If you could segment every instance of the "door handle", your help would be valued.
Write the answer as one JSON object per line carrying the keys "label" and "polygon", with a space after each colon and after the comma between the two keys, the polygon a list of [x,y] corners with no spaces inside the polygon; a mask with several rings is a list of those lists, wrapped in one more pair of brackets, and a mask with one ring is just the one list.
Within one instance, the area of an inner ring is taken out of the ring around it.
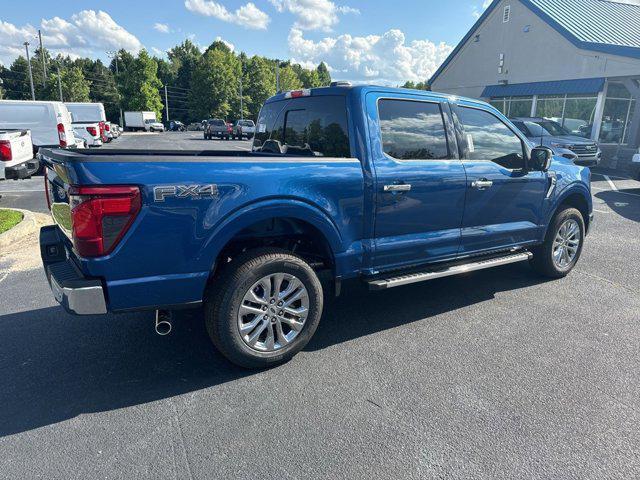
{"label": "door handle", "polygon": [[392,193],[397,192],[407,192],[411,191],[412,186],[409,184],[395,184],[391,185],[385,185],[384,187],[384,191]]}
{"label": "door handle", "polygon": [[492,187],[493,185],[493,181],[485,179],[479,179],[472,182],[471,186],[476,189],[481,190],[485,190]]}

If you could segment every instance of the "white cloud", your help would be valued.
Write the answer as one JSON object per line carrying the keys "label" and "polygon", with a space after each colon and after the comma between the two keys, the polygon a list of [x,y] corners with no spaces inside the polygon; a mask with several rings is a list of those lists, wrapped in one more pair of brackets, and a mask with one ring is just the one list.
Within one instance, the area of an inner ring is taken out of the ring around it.
{"label": "white cloud", "polygon": [[[43,36],[43,43],[54,55],[60,53],[74,57],[81,56],[102,54],[106,50],[116,50],[121,48],[136,53],[142,48],[142,44],[137,38],[115,22],[108,14],[102,11],[83,10],[67,20],[57,17],[42,20],[40,26]],[[36,48],[37,28],[29,24],[20,27],[7,22],[0,21],[0,59],[6,63],[10,63],[16,56],[24,54],[23,42],[28,41]]]}
{"label": "white cloud", "polygon": [[372,82],[388,84],[403,83],[408,80],[415,81],[427,81],[454,48],[444,43],[436,44],[427,40],[417,40],[407,43],[403,31],[392,29],[381,35],[371,35],[364,37],[356,37],[346,34],[335,37],[327,37],[317,42],[304,38],[302,30],[294,28],[289,35],[288,42],[293,61],[306,65],[316,65],[323,61],[328,65],[334,78],[338,80],[350,80],[358,82]]}
{"label": "white cloud", "polygon": [[278,12],[289,12],[297,18],[293,28],[303,30],[314,30],[331,31],[333,26],[339,22],[338,14],[360,14],[358,9],[346,6],[337,6],[332,0],[269,0]]}
{"label": "white cloud", "polygon": [[160,58],[163,58],[167,56],[167,52],[165,50],[159,49],[155,47],[151,47],[151,50],[154,55]]}
{"label": "white cloud", "polygon": [[475,6],[472,11],[472,16],[473,14],[474,18],[479,19],[483,12],[490,6],[493,1],[494,0],[484,0],[484,1],[481,8],[479,9]]}
{"label": "white cloud", "polygon": [[264,12],[259,9],[251,2],[240,7],[232,13],[223,4],[208,0],[185,0],[184,5],[191,12],[205,16],[213,17],[226,22],[236,24],[246,28],[262,30],[266,29],[270,21],[270,17]]}
{"label": "white cloud", "polygon": [[231,51],[235,51],[235,45],[232,43],[219,36],[218,35],[215,39],[215,41],[219,41],[225,44]]}
{"label": "white cloud", "polygon": [[170,29],[169,25],[161,23],[155,23],[153,27],[153,28],[159,32],[164,33],[170,33]]}

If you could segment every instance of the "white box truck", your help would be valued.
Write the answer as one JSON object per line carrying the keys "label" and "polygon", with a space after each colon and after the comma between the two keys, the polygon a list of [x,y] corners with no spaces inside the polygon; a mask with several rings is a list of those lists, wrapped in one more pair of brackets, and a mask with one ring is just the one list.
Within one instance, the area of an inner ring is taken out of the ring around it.
{"label": "white box truck", "polygon": [[147,131],[149,132],[164,131],[164,125],[157,120],[155,112],[136,111],[138,112],[124,112],[125,129],[129,131]]}

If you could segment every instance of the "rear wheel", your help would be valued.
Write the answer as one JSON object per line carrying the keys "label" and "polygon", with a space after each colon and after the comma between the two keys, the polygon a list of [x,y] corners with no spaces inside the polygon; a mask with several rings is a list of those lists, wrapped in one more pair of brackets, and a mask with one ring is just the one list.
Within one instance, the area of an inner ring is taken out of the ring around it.
{"label": "rear wheel", "polygon": [[265,368],[286,362],[304,348],[316,331],[323,310],[323,293],[321,283],[312,268],[302,259],[285,251],[274,249],[261,249],[247,252],[235,259],[209,288],[205,303],[205,320],[208,332],[215,346],[232,362],[245,368]]}
{"label": "rear wheel", "polygon": [[581,213],[576,208],[565,207],[557,212],[548,230],[543,245],[533,249],[534,256],[531,262],[532,267],[539,273],[550,278],[561,278],[569,274],[577,263],[581,255],[585,236],[585,224]]}

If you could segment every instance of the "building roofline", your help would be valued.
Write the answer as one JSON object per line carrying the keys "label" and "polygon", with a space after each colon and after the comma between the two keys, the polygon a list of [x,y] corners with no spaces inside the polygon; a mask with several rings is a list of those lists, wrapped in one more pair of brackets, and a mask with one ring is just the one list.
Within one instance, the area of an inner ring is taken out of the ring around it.
{"label": "building roofline", "polygon": [[[619,45],[581,41],[544,11],[535,5],[529,0],[518,0],[524,5],[537,15],[555,30],[575,46],[580,49],[593,51],[632,58],[640,59],[640,48]],[[473,36],[486,19],[495,9],[501,0],[494,0],[491,4],[480,17],[467,34],[460,42],[429,80],[430,86],[438,78],[457,55],[470,38]]]}

